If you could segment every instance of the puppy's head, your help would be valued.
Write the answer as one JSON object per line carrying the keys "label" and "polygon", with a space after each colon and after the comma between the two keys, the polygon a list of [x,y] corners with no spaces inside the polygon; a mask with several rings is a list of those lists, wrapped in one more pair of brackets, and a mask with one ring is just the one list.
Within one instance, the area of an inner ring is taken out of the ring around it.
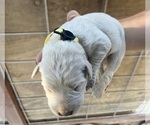
{"label": "puppy's head", "polygon": [[48,99],[48,103],[51,110],[55,115],[62,116],[66,116],[75,114],[81,106],[83,102],[84,98],[84,92],[89,79],[91,79],[92,74],[92,70],[91,66],[86,57],[85,53],[83,49],[79,44],[80,43],[58,41],[52,44],[48,47],[44,47],[43,52],[42,61],[37,65],[36,70],[38,69],[37,67],[39,67],[42,77],[42,84],[46,93],[46,95]]}

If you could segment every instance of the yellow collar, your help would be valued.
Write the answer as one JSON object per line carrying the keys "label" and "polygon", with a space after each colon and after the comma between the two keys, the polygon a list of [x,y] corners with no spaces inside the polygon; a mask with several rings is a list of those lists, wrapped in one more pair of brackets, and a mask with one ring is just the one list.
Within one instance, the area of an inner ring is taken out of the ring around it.
{"label": "yellow collar", "polygon": [[[44,45],[46,45],[53,34],[56,33],[60,35],[62,40],[73,40],[75,42],[79,42],[79,39],[73,35],[70,31],[65,30],[62,28],[58,28],[56,29],[47,36],[45,40]],[[71,39],[70,37],[71,35]],[[68,36],[67,37],[67,35],[68,35]],[[63,37],[63,38],[62,39],[62,37]]]}

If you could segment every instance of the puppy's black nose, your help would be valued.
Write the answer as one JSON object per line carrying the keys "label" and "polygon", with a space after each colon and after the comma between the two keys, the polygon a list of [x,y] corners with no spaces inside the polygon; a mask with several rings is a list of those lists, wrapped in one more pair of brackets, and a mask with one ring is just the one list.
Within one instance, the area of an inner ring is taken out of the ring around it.
{"label": "puppy's black nose", "polygon": [[62,112],[58,112],[58,115],[61,116],[68,116],[73,114],[73,111],[64,111]]}

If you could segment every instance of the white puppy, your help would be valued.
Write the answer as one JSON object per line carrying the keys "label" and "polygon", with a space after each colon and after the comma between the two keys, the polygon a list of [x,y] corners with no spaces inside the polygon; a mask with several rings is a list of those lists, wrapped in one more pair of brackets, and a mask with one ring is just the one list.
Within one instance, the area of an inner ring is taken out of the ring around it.
{"label": "white puppy", "polygon": [[[102,13],[92,13],[81,16],[79,16],[65,23],[58,29],[53,32],[47,39],[47,43],[44,47],[42,53],[42,60],[37,66],[34,71],[32,76],[34,76],[39,68],[42,76],[42,84],[45,90],[48,101],[49,106],[52,111],[55,115],[64,116],[75,114],[81,106],[83,102],[85,88],[88,89],[92,87],[93,95],[97,97],[101,97],[106,88],[109,84],[113,76],[113,75],[120,65],[125,53],[125,44],[124,31],[122,27],[118,21],[112,17],[106,14]],[[102,64],[106,57],[108,61],[107,66],[104,70]],[[77,43],[77,38],[79,40]]]}

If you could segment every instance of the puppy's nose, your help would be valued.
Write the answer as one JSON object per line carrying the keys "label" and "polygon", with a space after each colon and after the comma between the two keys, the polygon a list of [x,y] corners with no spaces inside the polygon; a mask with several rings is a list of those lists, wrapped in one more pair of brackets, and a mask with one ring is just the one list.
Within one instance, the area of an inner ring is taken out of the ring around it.
{"label": "puppy's nose", "polygon": [[58,112],[58,115],[61,116],[68,116],[73,114],[73,111],[64,111],[62,112]]}

